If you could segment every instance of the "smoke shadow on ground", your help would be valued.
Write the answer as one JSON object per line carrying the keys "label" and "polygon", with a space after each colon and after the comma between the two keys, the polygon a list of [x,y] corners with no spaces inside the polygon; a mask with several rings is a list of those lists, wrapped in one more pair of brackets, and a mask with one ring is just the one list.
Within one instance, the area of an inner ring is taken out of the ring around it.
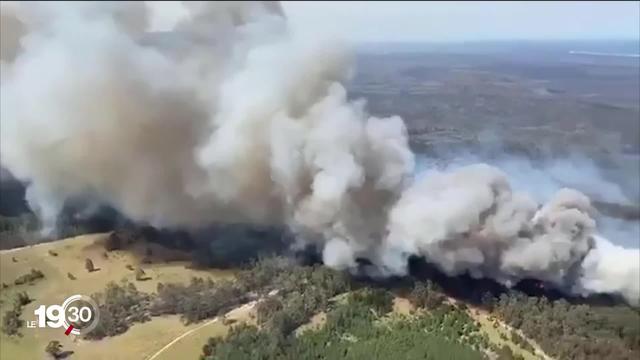
{"label": "smoke shadow on ground", "polygon": [[[191,253],[194,267],[207,267],[230,268],[243,266],[261,256],[286,253],[294,238],[284,227],[244,224],[215,224],[195,230],[161,229],[146,225],[136,224],[112,207],[90,203],[82,199],[76,199],[65,204],[56,221],[56,232],[49,234],[40,234],[40,225],[36,215],[30,210],[25,200],[26,185],[9,176],[7,172],[0,182],[0,232],[0,249],[7,249],[25,246],[40,242],[47,242],[83,234],[115,231],[123,244],[110,244],[116,248],[125,247],[132,251],[138,248],[127,246],[131,242],[142,240],[146,242],[159,244],[170,249]],[[143,251],[137,254],[144,260],[148,255]]]}
{"label": "smoke shadow on ground", "polygon": [[[236,224],[217,224],[196,230],[188,231],[182,230],[159,229],[149,226],[131,226],[113,231],[105,245],[106,250],[125,249],[130,250],[144,261],[158,256],[152,256],[151,251],[153,244],[159,245],[166,250],[175,250],[184,254],[191,254],[187,258],[192,262],[191,267],[198,268],[242,268],[262,256],[279,255],[291,255],[288,251],[292,238],[284,228],[272,226],[262,226],[234,223]],[[150,246],[133,246],[133,244],[147,244]]]}
{"label": "smoke shadow on ground", "polygon": [[624,300],[620,297],[608,294],[592,294],[585,297],[570,295],[551,285],[535,279],[523,279],[511,288],[508,287],[488,278],[475,279],[467,273],[456,276],[447,275],[421,257],[411,256],[408,263],[409,275],[402,277],[374,278],[364,275],[366,271],[354,277],[357,282],[371,286],[377,286],[400,292],[405,292],[417,282],[431,281],[439,287],[445,295],[459,301],[481,307],[485,306],[482,300],[488,293],[493,298],[497,298],[501,295],[516,291],[534,297],[545,297],[551,301],[563,299],[572,304],[586,304],[594,306],[604,306],[625,305]]}
{"label": "smoke shadow on ground", "polygon": [[244,224],[220,224],[196,231],[192,235],[195,247],[193,254],[194,265],[208,267],[226,268],[243,267],[260,257],[283,254],[287,253],[293,238],[283,227],[273,226],[260,226]]}

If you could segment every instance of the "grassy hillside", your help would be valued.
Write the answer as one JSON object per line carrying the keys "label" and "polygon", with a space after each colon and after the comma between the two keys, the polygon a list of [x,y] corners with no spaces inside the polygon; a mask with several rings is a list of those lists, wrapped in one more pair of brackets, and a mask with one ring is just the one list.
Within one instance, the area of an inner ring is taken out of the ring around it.
{"label": "grassy hillside", "polygon": [[[530,297],[518,292],[503,293],[498,297],[489,294],[480,307],[451,296],[432,280],[417,280],[391,289],[380,284],[354,279],[346,272],[336,271],[320,265],[304,266],[287,257],[271,256],[262,258],[245,269],[232,271],[190,269],[189,254],[140,241],[127,244],[122,250],[104,251],[108,233],[82,236],[36,246],[0,252],[0,290],[0,313],[4,321],[18,293],[26,292],[33,301],[24,307],[20,318],[25,321],[35,320],[34,309],[41,304],[59,304],[72,294],[96,295],[103,317],[100,325],[91,334],[95,341],[65,336],[62,329],[32,329],[20,326],[21,337],[0,334],[0,359],[38,359],[44,357],[44,347],[52,340],[60,341],[65,350],[74,351],[70,359],[139,360],[197,359],[203,354],[206,359],[293,359],[304,358],[327,359],[388,359],[393,354],[405,354],[408,359],[551,359],[600,359],[602,353],[610,353],[612,359],[637,359],[640,334],[638,311],[624,306],[602,307],[570,303],[563,299],[552,301],[543,297]],[[136,281],[137,268],[143,268],[147,280]],[[84,267],[88,258],[98,270],[90,272]],[[572,342],[571,353],[567,352],[566,341]],[[128,284],[106,285],[125,280]],[[555,334],[551,339],[544,336],[551,332]]]}
{"label": "grassy hillside", "polygon": [[147,360],[198,359],[201,352],[202,347],[210,337],[223,337],[227,335],[232,325],[240,323],[246,323],[255,324],[255,315],[254,303],[239,307],[225,314],[224,320],[219,317],[215,319],[197,327],[184,336],[169,344]]}
{"label": "grassy hillside", "polygon": [[[61,304],[64,299],[73,294],[89,295],[103,290],[108,282],[126,279],[134,283],[139,290],[146,292],[155,292],[158,282],[186,282],[193,276],[216,279],[233,277],[232,271],[189,269],[186,254],[165,249],[157,245],[137,243],[123,250],[105,252],[103,244],[108,234],[94,234],[23,248],[0,252],[0,282],[10,285],[0,291],[0,317],[12,306],[12,300],[16,292],[26,291],[34,301],[23,308],[22,320],[35,320],[34,310],[41,304]],[[98,341],[85,341],[65,336],[62,329],[21,329],[22,337],[8,337],[4,334],[0,335],[0,359],[33,359],[42,358],[45,347],[50,340],[59,340],[66,350],[76,351],[72,358],[82,359],[137,360],[146,358],[189,329],[196,328],[198,324],[184,326],[176,315],[161,317],[155,317],[149,322],[134,325],[126,333]],[[35,268],[44,273],[45,278],[37,280],[32,284],[15,285],[13,280]],[[133,268],[142,267],[150,279],[146,281],[135,281],[135,271],[128,269],[127,264]],[[88,272],[85,268],[85,261],[89,257],[98,271]],[[196,358],[201,346],[197,344],[192,358]],[[68,273],[72,274],[75,279],[70,279]]]}

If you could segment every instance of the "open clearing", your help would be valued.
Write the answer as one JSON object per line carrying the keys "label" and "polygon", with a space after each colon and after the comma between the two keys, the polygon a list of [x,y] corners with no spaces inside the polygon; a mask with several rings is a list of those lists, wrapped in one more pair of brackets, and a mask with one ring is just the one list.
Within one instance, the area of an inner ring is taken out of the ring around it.
{"label": "open clearing", "polygon": [[255,323],[253,314],[255,314],[254,306],[257,302],[251,302],[234,309],[225,314],[225,322],[219,317],[192,330],[185,336],[180,336],[174,343],[173,341],[147,360],[163,360],[186,359],[197,359],[203,346],[210,337],[216,337],[225,336],[228,332],[231,326],[240,322]]}
{"label": "open clearing", "polygon": [[[520,333],[520,335],[528,341],[533,347],[535,351],[535,354],[526,350],[512,341],[510,336],[512,328],[499,319],[494,316],[492,317],[486,310],[475,308],[470,308],[468,312],[473,319],[480,323],[480,326],[483,332],[487,334],[491,342],[499,346],[508,345],[514,354],[519,354],[523,356],[525,360],[536,360],[541,359],[548,360],[552,360],[552,358],[545,354],[543,350],[532,340]],[[495,322],[498,326],[493,326]]]}

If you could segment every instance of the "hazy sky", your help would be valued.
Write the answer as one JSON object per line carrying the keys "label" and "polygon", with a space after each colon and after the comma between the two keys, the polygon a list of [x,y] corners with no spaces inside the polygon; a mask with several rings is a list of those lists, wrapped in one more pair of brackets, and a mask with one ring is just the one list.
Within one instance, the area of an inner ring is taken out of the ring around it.
{"label": "hazy sky", "polygon": [[321,32],[339,36],[355,42],[372,41],[443,41],[509,39],[565,39],[640,38],[640,1],[620,2],[377,2],[355,2],[347,1],[321,2],[284,2],[283,6],[293,28],[300,31]]}

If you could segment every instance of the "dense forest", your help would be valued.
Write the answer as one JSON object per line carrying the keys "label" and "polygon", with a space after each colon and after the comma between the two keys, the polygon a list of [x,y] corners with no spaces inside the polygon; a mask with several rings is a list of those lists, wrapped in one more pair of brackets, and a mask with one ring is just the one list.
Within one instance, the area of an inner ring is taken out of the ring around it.
{"label": "dense forest", "polygon": [[[494,348],[477,330],[477,326],[470,319],[465,305],[453,306],[446,301],[447,297],[441,286],[433,281],[415,281],[411,290],[406,294],[413,304],[429,311],[416,313],[413,317],[388,320],[384,315],[389,309],[390,300],[398,291],[398,287],[378,287],[370,282],[352,282],[346,287],[342,282],[315,282],[314,271],[333,272],[320,267],[306,267],[289,263],[294,268],[274,277],[279,293],[262,301],[258,307],[258,327],[238,326],[226,339],[213,339],[203,347],[203,359],[247,358],[276,359],[292,358],[297,354],[305,354],[313,358],[390,358],[394,352],[415,358],[455,359],[480,358],[488,351],[503,359],[518,358],[507,349]],[[537,342],[546,353],[559,359],[637,359],[640,354],[640,311],[625,305],[605,306],[568,301],[562,298],[551,300],[544,296],[528,296],[521,292],[513,290],[496,295],[486,292],[482,298],[484,308]],[[296,336],[294,330],[319,311],[327,311],[327,322],[322,329]],[[255,271],[257,283],[264,283],[263,272],[272,273],[274,259],[266,259],[247,272]],[[333,303],[330,297],[348,289],[352,290],[346,302]],[[514,331],[510,337],[525,349],[532,349],[527,340]],[[252,349],[244,354],[240,348]],[[307,273],[311,276],[293,275]]]}
{"label": "dense forest", "polygon": [[621,305],[617,306],[591,306],[583,304],[572,304],[563,299],[551,301],[544,297],[525,296],[525,294],[515,292],[510,294],[504,294],[487,304],[505,321],[514,327],[520,329],[529,337],[535,340],[549,354],[559,359],[593,359],[628,360],[640,358],[640,310]]}
{"label": "dense forest", "polygon": [[234,328],[223,342],[212,338],[204,347],[201,359],[211,360],[218,359],[382,359],[400,358],[405,359],[454,359],[459,360],[484,359],[484,354],[480,351],[488,345],[487,340],[480,335],[478,328],[465,312],[454,307],[442,307],[433,312],[423,313],[409,317],[385,317],[391,310],[392,294],[385,290],[364,289],[349,294],[346,298],[333,304],[328,311],[326,323],[319,331],[308,330],[297,336],[291,332],[292,328],[280,327],[277,319],[289,311],[289,306],[284,305],[262,321],[262,330],[255,326],[240,325]]}

